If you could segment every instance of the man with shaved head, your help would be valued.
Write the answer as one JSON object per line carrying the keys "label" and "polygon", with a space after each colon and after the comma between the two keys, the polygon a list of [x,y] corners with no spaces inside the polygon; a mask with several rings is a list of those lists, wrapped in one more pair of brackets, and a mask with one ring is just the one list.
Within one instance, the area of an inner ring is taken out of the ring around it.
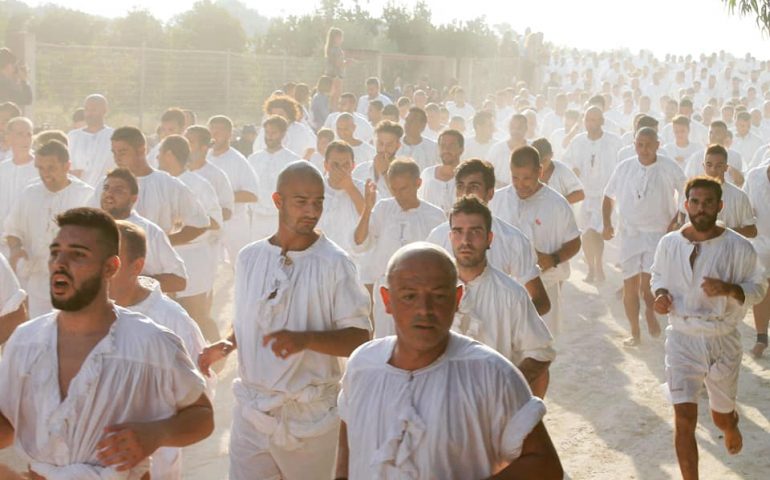
{"label": "man with shaved head", "polygon": [[357,347],[369,339],[369,300],[352,261],[339,247],[314,230],[323,210],[324,182],[319,170],[303,160],[288,164],[278,176],[272,199],[278,212],[277,231],[271,236],[251,244],[240,251],[235,267],[235,315],[232,334],[204,350],[199,361],[202,372],[207,373],[211,364],[223,358],[233,350],[238,349],[239,378],[233,383],[236,400],[230,444],[230,479],[237,480],[258,478],[307,479],[328,479],[332,475],[339,424],[336,407],[342,371],[337,357],[347,357]]}
{"label": "man with shaved head", "polygon": [[545,409],[541,399],[533,397],[524,377],[510,362],[487,346],[450,331],[463,292],[454,263],[446,251],[435,245],[419,242],[402,247],[389,259],[386,284],[379,293],[395,322],[396,335],[372,341],[358,348],[351,357],[342,384],[338,408],[343,422],[340,431],[336,477],[356,479],[380,478],[385,479],[418,478],[469,479],[474,478],[519,478],[562,479],[563,473],[559,459],[542,421]]}
{"label": "man with shaved head", "polygon": [[601,211],[602,200],[604,189],[616,165],[618,151],[622,148],[622,142],[619,136],[603,130],[604,116],[600,107],[592,106],[587,109],[584,115],[585,132],[578,135],[571,141],[564,156],[564,160],[574,171],[583,185],[586,197],[580,210],[579,225],[583,232],[582,243],[589,274],[584,280],[590,283],[595,281],[600,282],[604,280],[603,257],[604,246],[601,234],[603,229]]}
{"label": "man with shaved head", "polygon": [[105,124],[105,118],[108,112],[108,103],[106,98],[98,93],[87,96],[83,105],[86,125],[82,128],[70,131],[68,134],[70,155],[72,159],[72,173],[93,187],[103,178],[105,174],[115,166],[111,149],[111,137],[114,129]]}
{"label": "man with shaved head", "polygon": [[[0,238],[2,238],[3,227],[2,222],[9,214],[14,203],[23,190],[31,183],[40,179],[34,161],[34,153],[31,149],[32,144],[33,126],[32,121],[25,117],[14,117],[7,122],[5,138],[10,150],[10,158],[0,162]],[[7,253],[4,245],[0,245],[0,253]]]}
{"label": "man with shaved head", "polygon": [[[356,163],[363,163],[373,160],[376,153],[375,149],[372,145],[361,140],[355,137],[356,125],[353,115],[347,112],[344,112],[338,116],[336,123],[336,129],[337,137],[347,143],[352,147]],[[319,152],[322,156],[325,152]]]}
{"label": "man with shaved head", "polygon": [[676,198],[682,196],[685,180],[684,174],[674,159],[657,155],[659,144],[656,129],[644,127],[637,131],[635,142],[637,155],[618,164],[605,189],[602,207],[604,241],[612,239],[616,233],[612,223],[612,212],[616,202],[620,220],[620,260],[624,280],[623,299],[625,313],[630,323],[632,336],[623,343],[627,346],[638,346],[642,340],[639,326],[640,298],[644,299],[648,331],[653,338],[660,336],[661,331],[653,307],[653,297],[650,288],[650,272],[656,247],[662,236],[677,226],[677,209]]}

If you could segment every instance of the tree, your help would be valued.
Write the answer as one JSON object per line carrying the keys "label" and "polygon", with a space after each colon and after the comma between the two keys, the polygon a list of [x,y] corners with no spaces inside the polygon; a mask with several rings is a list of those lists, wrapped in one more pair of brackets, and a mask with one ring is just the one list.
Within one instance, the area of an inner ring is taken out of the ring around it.
{"label": "tree", "polygon": [[207,0],[202,0],[195,3],[191,9],[177,16],[170,22],[169,29],[170,40],[173,48],[184,49],[217,50],[239,52],[245,50],[247,43],[247,38],[239,20],[231,15],[226,9]]}
{"label": "tree", "polygon": [[107,43],[111,45],[136,47],[144,45],[156,48],[162,48],[166,46],[168,42],[162,23],[146,10],[135,9],[130,11],[126,16],[113,20],[110,24],[108,28],[109,33],[107,39]]}
{"label": "tree", "polygon": [[770,0],[721,0],[727,5],[728,11],[734,15],[737,9],[740,16],[756,16],[756,22],[761,31],[766,34],[770,34]]}

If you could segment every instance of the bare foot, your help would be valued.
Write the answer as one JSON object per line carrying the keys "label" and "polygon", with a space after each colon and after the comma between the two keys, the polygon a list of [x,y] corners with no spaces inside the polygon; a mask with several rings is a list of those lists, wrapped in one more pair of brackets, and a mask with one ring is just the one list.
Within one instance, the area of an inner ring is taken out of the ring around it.
{"label": "bare foot", "polygon": [[583,281],[587,283],[594,283],[595,279],[594,275],[593,273],[589,273],[584,279]]}
{"label": "bare foot", "polygon": [[724,431],[724,440],[725,446],[729,454],[732,455],[738,454],[742,448],[742,436],[736,421],[736,425],[732,428]]}
{"label": "bare foot", "polygon": [[600,271],[596,273],[594,281],[597,283],[601,283],[605,281],[605,275],[603,271]]}
{"label": "bare foot", "polygon": [[661,333],[661,329],[657,319],[653,315],[653,318],[647,320],[648,327],[648,331],[651,337],[656,338],[660,337]]}
{"label": "bare foot", "polygon": [[755,358],[760,358],[762,357],[765,350],[766,348],[767,350],[768,345],[760,342],[757,342],[752,349],[752,353]]}
{"label": "bare foot", "polygon": [[639,337],[633,336],[628,338],[623,341],[623,345],[627,347],[635,347],[640,345],[641,343],[641,338]]}

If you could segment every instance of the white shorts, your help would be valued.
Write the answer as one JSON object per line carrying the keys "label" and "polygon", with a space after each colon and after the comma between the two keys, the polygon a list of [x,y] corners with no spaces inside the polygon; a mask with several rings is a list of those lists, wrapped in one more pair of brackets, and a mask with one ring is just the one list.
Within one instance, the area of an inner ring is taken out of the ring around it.
{"label": "white shorts", "polygon": [[287,450],[272,444],[269,436],[254,429],[248,420],[244,418],[241,409],[248,408],[235,403],[229,450],[230,465],[229,470],[229,480],[327,480],[333,477],[339,434],[339,421],[336,427],[316,437],[302,439],[302,446],[294,450]]}
{"label": "white shorts", "polygon": [[621,269],[624,281],[625,280],[643,273],[649,274],[654,260],[654,252],[645,251],[636,254],[621,262]]}
{"label": "white shorts", "polygon": [[698,403],[698,396],[704,383],[707,390],[711,410],[720,413],[729,413],[735,410],[738,378],[742,356],[742,347],[739,333],[737,329],[727,335],[715,336],[691,335],[674,330],[670,326],[666,329],[665,360],[668,387],[673,404],[688,403]]}

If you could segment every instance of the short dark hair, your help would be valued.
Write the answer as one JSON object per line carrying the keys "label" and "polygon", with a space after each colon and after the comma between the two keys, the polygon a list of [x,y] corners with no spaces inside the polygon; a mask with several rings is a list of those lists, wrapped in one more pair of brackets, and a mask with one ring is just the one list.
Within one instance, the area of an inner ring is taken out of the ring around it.
{"label": "short dark hair", "polygon": [[490,209],[474,195],[465,195],[455,202],[450,212],[449,219],[449,224],[451,228],[454,215],[461,213],[471,215],[471,214],[482,215],[487,232],[490,232],[492,228],[492,215]]}
{"label": "short dark hair", "polygon": [[170,151],[182,166],[186,166],[189,160],[190,152],[190,148],[188,140],[183,136],[174,134],[166,137],[162,142],[160,146],[160,152]]}
{"label": "short dark hair", "polygon": [[10,118],[21,116],[22,113],[20,108],[13,102],[7,101],[9,102],[0,103],[0,112],[5,113],[10,113],[9,119]]}
{"label": "short dark hair", "polygon": [[495,187],[496,180],[495,177],[494,167],[490,162],[477,158],[472,158],[462,162],[456,167],[454,172],[455,178],[455,182],[469,175],[477,173],[481,173],[485,189],[489,190]]}
{"label": "short dark hair", "polygon": [[393,160],[389,166],[387,172],[387,178],[391,179],[396,176],[403,175],[409,175],[416,179],[420,177],[420,167],[412,158],[398,158]]}
{"label": "short dark hair", "polygon": [[209,118],[208,123],[209,126],[216,124],[224,125],[231,132],[233,128],[232,120],[228,117],[224,115],[216,115]]}
{"label": "short dark hair", "polygon": [[537,150],[541,158],[548,156],[553,154],[553,149],[550,143],[547,138],[543,137],[537,139],[532,142],[532,146]]}
{"label": "short dark hair", "polygon": [[690,129],[690,119],[686,116],[682,115],[678,115],[673,118],[672,123],[672,124],[685,126]]}
{"label": "short dark hair", "polygon": [[211,134],[210,130],[206,127],[201,125],[191,125],[185,130],[185,134],[194,136],[200,144],[208,146],[211,142]]}
{"label": "short dark hair", "polygon": [[393,122],[389,120],[383,120],[379,122],[375,130],[375,133],[388,133],[396,136],[400,140],[404,134],[403,127],[397,123]]}
{"label": "short dark hair", "polygon": [[487,110],[482,110],[477,112],[476,112],[473,118],[473,123],[474,129],[478,128],[482,123],[489,120],[494,121],[494,114]]}
{"label": "short dark hair", "polygon": [[74,110],[72,117],[72,122],[74,123],[81,122],[85,120],[85,110],[83,107],[79,107]]}
{"label": "short dark hair", "polygon": [[718,155],[722,156],[726,161],[728,157],[728,151],[722,146],[718,144],[710,144],[706,150],[705,156],[712,155]]}
{"label": "short dark hair", "polygon": [[635,124],[636,130],[646,127],[657,129],[659,124],[658,120],[651,116],[647,115],[643,115],[638,118]]}
{"label": "short dark hair", "polygon": [[133,195],[138,195],[139,191],[139,187],[138,182],[135,176],[131,171],[126,168],[116,168],[111,170],[107,173],[105,178],[115,178],[120,179],[124,181],[128,184],[130,193]]}
{"label": "short dark hair", "polygon": [[286,95],[278,95],[270,97],[266,100],[263,106],[264,112],[269,114],[270,110],[274,108],[279,108],[284,110],[288,116],[287,121],[292,122],[298,121],[301,117],[301,108],[298,102],[293,97]]}
{"label": "short dark hair", "polygon": [[351,146],[347,142],[340,140],[336,140],[338,141],[333,141],[328,145],[325,153],[324,154],[324,160],[328,161],[330,153],[334,151],[345,153],[349,154],[353,162],[355,162],[355,157],[354,152]]}
{"label": "short dark hair", "polygon": [[437,141],[440,142],[441,138],[445,136],[452,136],[456,138],[461,149],[465,148],[464,147],[464,138],[463,134],[459,131],[455,129],[448,129],[441,132],[438,137]]}
{"label": "short dark hair", "polygon": [[56,223],[60,229],[66,226],[74,226],[94,229],[99,232],[102,242],[106,249],[108,257],[118,255],[120,242],[118,229],[114,219],[107,213],[100,209],[85,207],[81,207],[68,210],[56,216]]}
{"label": "short dark hair", "polygon": [[[318,139],[326,138],[329,142],[330,141],[334,140],[335,136],[335,134],[333,130],[328,128],[322,128],[317,131],[316,135]],[[318,152],[322,154],[324,153],[322,152]]]}
{"label": "short dark hair", "polygon": [[419,117],[420,121],[423,123],[427,123],[427,116],[426,112],[422,108],[414,106],[409,108],[408,113],[409,114],[413,114]]}
{"label": "short dark hair", "polygon": [[368,79],[367,77],[366,84],[367,86],[372,85],[377,85],[379,88],[380,84],[379,79],[376,77],[369,77]]}
{"label": "short dark hair", "polygon": [[722,187],[720,182],[716,179],[705,175],[701,175],[692,178],[688,180],[685,186],[685,194],[687,199],[689,200],[691,190],[698,188],[702,188],[711,189],[716,194],[718,202],[722,200]]}
{"label": "short dark hair", "polygon": [[539,169],[541,165],[539,152],[533,146],[525,145],[514,150],[511,156],[510,164],[511,168],[516,168],[529,167],[535,169]]}
{"label": "short dark hair", "polygon": [[133,261],[141,258],[145,258],[147,254],[147,240],[146,233],[142,227],[125,220],[118,220],[115,222],[118,229],[121,241],[125,246],[129,260]]}
{"label": "short dark hair", "polygon": [[111,136],[111,141],[121,141],[128,144],[135,149],[146,146],[146,138],[141,130],[132,126],[124,126],[116,129]]}
{"label": "short dark hair", "polygon": [[288,128],[288,121],[283,117],[279,115],[269,115],[263,122],[263,127],[270,125],[277,128],[285,133]]}
{"label": "short dark hair", "polygon": [[36,156],[55,156],[60,163],[67,163],[70,159],[69,153],[66,145],[58,140],[50,140],[35,151]]}
{"label": "short dark hair", "polygon": [[382,111],[384,109],[384,105],[382,101],[380,100],[373,100],[369,102],[368,107],[369,108],[373,108],[378,111]]}
{"label": "short dark hair", "polygon": [[185,114],[183,110],[179,108],[174,107],[166,110],[162,115],[160,119],[161,123],[172,122],[178,125],[180,129],[184,127],[186,123]]}
{"label": "short dark hair", "polygon": [[710,128],[720,128],[724,130],[728,130],[728,128],[725,122],[720,120],[715,120],[717,121],[712,121],[710,125]]}
{"label": "short dark hair", "polygon": [[397,106],[393,104],[388,104],[383,107],[382,112],[383,115],[389,115],[398,117],[399,115],[399,111]]}
{"label": "short dark hair", "polygon": [[57,140],[66,146],[68,146],[68,138],[66,133],[60,130],[46,130],[39,133],[35,136],[33,145],[35,145],[35,149],[40,147],[53,140]]}

